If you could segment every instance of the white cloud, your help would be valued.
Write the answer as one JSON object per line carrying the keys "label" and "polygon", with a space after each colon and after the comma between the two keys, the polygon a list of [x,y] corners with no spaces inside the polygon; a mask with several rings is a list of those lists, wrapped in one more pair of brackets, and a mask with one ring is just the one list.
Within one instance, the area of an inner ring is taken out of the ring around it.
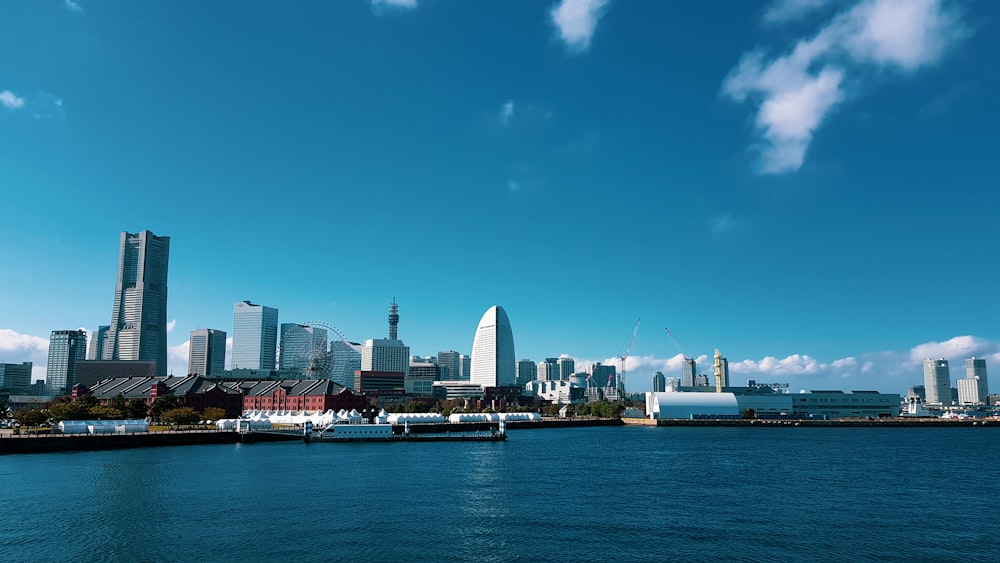
{"label": "white cloud", "polygon": [[176,320],[170,320],[166,325],[166,329],[167,333],[169,333],[173,331],[176,325]]}
{"label": "white cloud", "polygon": [[965,37],[967,32],[957,13],[943,9],[940,0],[864,0],[829,20],[813,37],[800,39],[789,53],[769,60],[760,50],[745,54],[723,82],[723,94],[739,102],[751,99],[759,104],[754,126],[764,140],[760,148],[762,173],[778,173],[793,172],[801,167],[814,134],[824,120],[845,98],[844,83],[859,83],[865,67],[890,68],[910,72],[938,61],[949,46]]}
{"label": "white cloud", "polygon": [[924,359],[951,358],[959,357],[966,358],[974,355],[981,357],[997,351],[995,343],[969,335],[957,336],[945,341],[924,343],[913,348],[910,352],[910,360],[916,363],[922,363]]}
{"label": "white cloud", "polygon": [[513,100],[509,100],[502,105],[500,115],[500,122],[502,126],[508,125],[513,118],[515,109]]}
{"label": "white cloud", "polygon": [[173,346],[168,346],[167,353],[168,373],[177,376],[187,375],[189,356],[189,351],[190,341],[188,340],[179,345]]}
{"label": "white cloud", "polygon": [[605,13],[609,0],[562,0],[550,10],[552,20],[558,29],[559,37],[571,52],[582,52],[588,49],[598,21]]}
{"label": "white cloud", "polygon": [[25,102],[24,98],[19,97],[9,90],[0,91],[0,102],[6,109],[18,109],[24,106]]}
{"label": "white cloud", "polygon": [[371,0],[372,9],[377,13],[382,13],[387,9],[415,9],[418,3],[417,0]]}
{"label": "white cloud", "polygon": [[73,0],[65,0],[65,4],[67,8],[74,12],[83,12],[83,7],[77,2]]}
{"label": "white cloud", "polygon": [[765,12],[762,19],[767,24],[780,24],[801,19],[815,11],[829,4],[830,0],[776,0]]}
{"label": "white cloud", "polygon": [[40,354],[47,356],[49,340],[45,338],[19,333],[10,329],[0,329],[0,353],[5,358],[10,358],[17,354],[23,354],[33,356]]}

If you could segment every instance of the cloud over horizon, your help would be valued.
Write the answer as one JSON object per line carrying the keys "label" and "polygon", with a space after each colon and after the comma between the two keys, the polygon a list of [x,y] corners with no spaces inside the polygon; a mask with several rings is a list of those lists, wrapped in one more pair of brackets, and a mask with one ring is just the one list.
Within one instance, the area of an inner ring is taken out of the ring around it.
{"label": "cloud over horizon", "polygon": [[[760,173],[771,174],[794,172],[802,166],[812,138],[821,125],[846,98],[846,85],[860,86],[866,69],[872,68],[908,74],[938,62],[949,48],[967,36],[968,32],[957,10],[943,6],[943,0],[863,0],[833,16],[811,37],[800,38],[786,54],[773,57],[760,48],[747,52],[724,80],[722,86],[723,95],[737,102],[752,101],[757,105],[754,126],[762,142],[755,148],[760,154]],[[765,21],[778,17],[769,14],[777,7],[782,17],[813,11],[824,2],[788,1],[776,3],[764,16]]]}

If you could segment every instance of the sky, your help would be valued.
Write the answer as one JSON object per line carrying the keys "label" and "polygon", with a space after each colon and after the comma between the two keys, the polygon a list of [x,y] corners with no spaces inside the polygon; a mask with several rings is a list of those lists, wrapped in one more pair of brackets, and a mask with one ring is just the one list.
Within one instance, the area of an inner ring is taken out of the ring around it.
{"label": "sky", "polygon": [[0,362],[34,361],[34,378],[44,377],[49,332],[110,323],[121,231],[148,230],[171,239],[168,288],[170,369],[186,374],[188,336],[196,327],[232,331],[233,303],[244,300],[279,308],[279,322],[319,321],[335,326],[351,341],[387,337],[388,304],[399,302],[399,335],[417,356],[452,349],[469,354],[479,317],[494,303],[505,307],[513,328],[517,358],[575,357],[578,369],[624,356],[628,391],[650,390],[653,372],[679,377],[682,355],[699,358],[705,374],[715,347],[730,360],[731,381],[789,382],[790,389],[874,389],[897,394],[923,381],[921,359],[950,359],[953,385],[972,354],[1000,365],[996,253],[1000,171],[997,155],[1000,4],[983,0],[781,0],[735,2],[576,0],[521,2],[486,0],[194,1],[0,0]]}

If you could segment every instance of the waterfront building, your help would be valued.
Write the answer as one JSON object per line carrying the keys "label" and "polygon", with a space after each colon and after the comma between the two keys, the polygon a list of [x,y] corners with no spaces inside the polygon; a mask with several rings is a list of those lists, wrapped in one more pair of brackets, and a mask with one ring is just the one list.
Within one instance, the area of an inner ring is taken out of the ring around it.
{"label": "waterfront building", "polygon": [[227,336],[225,331],[213,329],[197,329],[190,332],[189,343],[189,354],[188,375],[216,376],[222,373],[225,368],[226,342]]}
{"label": "waterfront building", "polygon": [[516,380],[517,385],[522,386],[522,387],[531,381],[538,379],[538,370],[536,365],[531,359],[523,359],[518,361],[516,367],[517,371]]}
{"label": "waterfront building", "polygon": [[226,384],[242,394],[242,409],[248,411],[254,410],[315,411],[363,410],[366,406],[366,399],[364,395],[351,390],[328,379],[311,380],[289,379],[273,381],[249,381]]}
{"label": "waterfront building", "polygon": [[541,381],[556,381],[560,379],[560,369],[557,358],[547,358],[542,362],[537,365],[537,379]]}
{"label": "waterfront building", "polygon": [[355,380],[355,372],[361,369],[362,344],[335,339],[330,341],[329,350],[329,359],[328,363],[329,379],[342,386],[353,389]]}
{"label": "waterfront building", "polygon": [[169,395],[176,397],[180,406],[193,408],[200,411],[210,407],[216,407],[225,410],[227,418],[235,418],[241,414],[243,407],[242,393],[232,386],[218,383],[199,376],[158,376],[154,377],[130,377],[109,379],[99,382],[92,387],[78,385],[74,387],[74,401],[85,395],[92,395],[100,405],[108,405],[120,393],[126,400],[141,399],[150,407],[158,397]]}
{"label": "waterfront building", "polygon": [[85,360],[101,360],[104,356],[104,349],[105,349],[110,329],[110,325],[101,325],[91,336],[89,340],[87,355]]}
{"label": "waterfront building", "polygon": [[20,364],[10,363],[0,363],[0,390],[4,391],[11,394],[26,394],[30,391],[31,382],[32,362],[24,362]]}
{"label": "waterfront building", "polygon": [[56,395],[68,392],[76,382],[75,375],[77,362],[85,360],[87,344],[87,334],[85,330],[56,330],[51,332],[46,373],[46,385],[48,392]]}
{"label": "waterfront building", "polygon": [[682,362],[681,379],[681,387],[693,387],[696,385],[695,380],[697,372],[697,364],[695,359],[685,357]]}
{"label": "waterfront building", "polygon": [[485,387],[510,386],[516,385],[516,373],[514,343],[510,321],[504,309],[498,305],[494,305],[485,312],[477,327],[472,349],[470,382]]}
{"label": "waterfront building", "polygon": [[302,379],[318,379],[327,378],[326,368],[328,349],[328,330],[299,323],[281,323],[280,328],[280,339],[278,367],[282,370],[289,370],[300,374]]}
{"label": "waterfront building", "polygon": [[926,403],[931,404],[948,405],[952,404],[952,396],[950,382],[950,375],[948,361],[944,359],[933,360],[929,358],[924,361],[924,382],[926,393]]}
{"label": "waterfront building", "polygon": [[390,372],[372,371],[368,371],[363,369],[357,371],[355,374],[354,390],[366,395],[379,396],[403,396],[405,392],[405,376],[403,372],[395,371]]}
{"label": "waterfront building", "polygon": [[586,396],[586,389],[572,384],[570,381],[556,380],[545,381],[541,380],[536,380],[527,383],[524,387],[524,395],[529,396],[533,396],[545,401],[549,401],[554,404],[562,404],[577,403],[583,401]]}
{"label": "waterfront building", "polygon": [[438,381],[433,383],[433,392],[435,398],[448,400],[457,399],[482,399],[484,391],[482,386],[468,381]]}
{"label": "waterfront building", "polygon": [[433,397],[433,383],[440,380],[440,366],[432,362],[417,362],[411,361],[409,365],[409,371],[404,380],[404,388],[406,395],[418,397]]}
{"label": "waterfront building", "polygon": [[234,303],[234,314],[232,362],[232,369],[275,370],[276,351],[278,339],[278,309],[256,304],[246,300]]}
{"label": "waterfront building", "polygon": [[167,286],[170,237],[157,236],[146,229],[138,233],[121,232],[119,262],[112,317],[101,359],[108,360],[151,360],[156,362],[157,374],[167,374]]}
{"label": "waterfront building", "polygon": [[658,371],[653,375],[652,388],[652,392],[666,392],[666,380],[664,374]]}
{"label": "waterfront building", "polygon": [[152,377],[157,375],[156,361],[148,360],[86,360],[76,362],[75,383],[86,386],[91,387],[101,381],[113,378]]}
{"label": "waterfront building", "polygon": [[896,394],[883,394],[876,391],[855,390],[850,393],[836,390],[814,390],[807,393],[788,394],[737,387],[734,391],[719,393],[707,390],[703,392],[670,392],[646,394],[646,411],[651,418],[690,418],[701,415],[739,417],[748,409],[752,409],[758,418],[823,416],[829,418],[875,418],[900,416],[900,396]]}

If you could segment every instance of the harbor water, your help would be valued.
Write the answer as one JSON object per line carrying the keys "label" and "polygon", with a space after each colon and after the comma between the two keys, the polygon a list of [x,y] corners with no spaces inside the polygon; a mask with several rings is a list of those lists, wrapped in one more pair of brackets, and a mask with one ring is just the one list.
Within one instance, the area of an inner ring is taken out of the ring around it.
{"label": "harbor water", "polygon": [[130,450],[0,456],[0,553],[5,561],[291,561],[316,560],[413,561],[607,561],[731,560],[834,561],[973,560],[996,556],[1000,428],[712,428],[598,427],[512,431],[508,442],[248,444],[146,448]]}

